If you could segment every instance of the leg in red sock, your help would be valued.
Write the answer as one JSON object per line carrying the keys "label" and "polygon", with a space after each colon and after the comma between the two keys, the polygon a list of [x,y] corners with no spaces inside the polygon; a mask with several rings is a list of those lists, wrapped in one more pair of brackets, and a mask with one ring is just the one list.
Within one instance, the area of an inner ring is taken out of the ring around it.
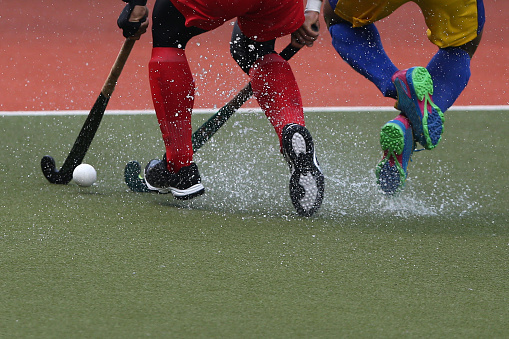
{"label": "leg in red sock", "polygon": [[249,73],[254,94],[260,106],[275,129],[280,141],[281,141],[283,127],[289,124],[294,123],[305,126],[301,95],[295,78],[288,62],[277,54],[271,53],[257,60],[251,69]]}
{"label": "leg in red sock", "polygon": [[324,176],[318,164],[316,157],[313,139],[305,125],[301,95],[292,71],[287,61],[277,54],[272,53],[259,58],[251,68],[250,75],[253,92],[264,112],[275,129],[280,141],[281,151],[290,167],[291,175],[289,185],[290,198],[299,215],[304,216],[311,216],[319,209],[322,203],[324,192]]}
{"label": "leg in red sock", "polygon": [[183,167],[191,164],[193,156],[191,114],[194,102],[194,80],[184,50],[177,48],[157,47],[152,50],[152,57],[149,64],[149,77],[153,102],[166,149],[167,165],[169,171],[175,173]]}
{"label": "leg in red sock", "polygon": [[149,65],[149,77],[154,105],[166,150],[166,161],[155,159],[149,162],[145,168],[145,182],[149,190],[155,190],[161,193],[171,193],[177,199],[184,200],[191,199],[204,193],[204,188],[196,165],[192,161],[193,156],[191,114],[194,101],[194,84],[192,75],[183,49],[171,47],[154,47]]}

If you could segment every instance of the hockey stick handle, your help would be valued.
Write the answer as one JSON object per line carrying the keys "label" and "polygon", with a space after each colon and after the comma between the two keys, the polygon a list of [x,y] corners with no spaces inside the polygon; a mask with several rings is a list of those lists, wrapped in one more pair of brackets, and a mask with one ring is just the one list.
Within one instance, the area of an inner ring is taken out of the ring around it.
{"label": "hockey stick handle", "polygon": [[[241,91],[203,124],[193,133],[192,138],[193,151],[196,151],[202,147],[222,126],[253,94],[251,84],[250,82],[242,88]],[[280,56],[288,61],[301,49],[293,46],[291,43],[281,51]]]}
{"label": "hockey stick handle", "polygon": [[290,42],[280,53],[280,56],[287,61],[291,59],[301,48],[294,47]]}
{"label": "hockey stick handle", "polygon": [[131,52],[136,41],[136,39],[132,38],[127,38],[124,43],[118,55],[114,64],[111,69],[110,73],[103,86],[101,92],[105,97],[110,98],[114,90],[121,73],[128,58]]}

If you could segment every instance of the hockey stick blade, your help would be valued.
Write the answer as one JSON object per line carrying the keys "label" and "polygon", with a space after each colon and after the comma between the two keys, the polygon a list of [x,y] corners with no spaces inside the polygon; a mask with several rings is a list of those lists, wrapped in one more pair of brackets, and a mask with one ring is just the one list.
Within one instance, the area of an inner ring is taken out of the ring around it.
{"label": "hockey stick blade", "polygon": [[[253,94],[251,85],[249,82],[241,91],[218,111],[193,133],[192,138],[193,151],[196,151],[202,147],[226,122]],[[141,165],[136,161],[131,161],[126,164],[124,171],[124,178],[127,185],[133,192],[158,192],[149,189],[146,184],[144,179],[141,175]],[[285,60],[288,60],[294,56],[300,49],[288,44],[280,54]]]}
{"label": "hockey stick blade", "polygon": [[141,174],[141,167],[138,161],[131,161],[126,164],[124,172],[124,178],[126,183],[131,190],[135,192],[149,192],[151,191],[147,186]]}
{"label": "hockey stick blade", "polygon": [[41,160],[41,168],[44,175],[50,183],[59,184],[68,184],[72,179],[74,169],[82,162],[100,124],[109,99],[101,93],[98,97],[85,122],[72,148],[61,169],[57,170],[54,158],[46,154]]}
{"label": "hockey stick blade", "polygon": [[45,155],[41,160],[41,169],[44,175],[49,182],[55,184],[68,184],[72,179],[74,169],[81,164],[98,129],[103,116],[112,93],[127,59],[134,45],[135,39],[127,38],[121,49],[106,81],[87,118],[72,148],[60,170],[57,169],[55,161],[53,157],[49,155]]}

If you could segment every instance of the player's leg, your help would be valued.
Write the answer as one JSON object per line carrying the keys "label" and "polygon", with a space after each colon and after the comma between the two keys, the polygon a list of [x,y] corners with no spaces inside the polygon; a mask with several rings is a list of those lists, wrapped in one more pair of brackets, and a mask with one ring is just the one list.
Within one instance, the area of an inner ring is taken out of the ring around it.
{"label": "player's leg", "polygon": [[[397,99],[397,93],[396,88],[392,80],[392,76],[397,73],[398,69],[389,58],[384,49],[377,29],[373,22],[390,14],[401,2],[392,2],[390,6],[377,8],[376,3],[343,1],[338,5],[338,0],[325,1],[324,8],[324,18],[332,38],[333,46],[339,54],[352,68],[375,84],[384,96]],[[381,128],[380,140],[383,156],[376,168],[377,183],[385,194],[393,194],[402,188],[406,180],[407,174],[407,167],[414,148],[413,132],[409,120],[401,114],[387,123]]]}
{"label": "player's leg", "polygon": [[194,83],[192,75],[185,53],[186,44],[193,37],[205,31],[184,25],[185,20],[183,16],[173,5],[170,0],[157,0],[154,6],[152,22],[153,47],[151,59],[149,63],[149,78],[153,102],[166,150],[166,155],[163,160],[151,161],[145,171],[145,178],[149,187],[164,193],[171,192],[177,199],[188,199],[200,194],[204,191],[196,165],[192,161],[193,156],[191,114],[194,101]]}
{"label": "player's leg", "polygon": [[345,61],[356,71],[365,77],[377,86],[384,96],[389,97],[396,98],[396,90],[391,80],[392,75],[398,70],[384,50],[377,27],[373,23],[360,26],[354,27],[352,23],[342,18],[335,13],[333,9],[337,5],[337,0],[325,1],[324,8],[324,18],[332,38],[332,45],[344,61]]}
{"label": "player's leg", "polygon": [[236,24],[232,35],[231,52],[233,57],[244,71],[249,74],[254,95],[279,137],[281,150],[289,164],[291,169],[290,190],[290,197],[294,206],[299,214],[303,216],[310,216],[318,210],[322,203],[324,188],[324,177],[318,165],[316,158],[313,140],[310,133],[306,128],[301,97],[299,89],[289,63],[274,51],[274,45],[275,41],[259,42],[254,41],[245,36]]}
{"label": "player's leg", "polygon": [[[384,192],[390,194],[395,193],[404,185],[407,175],[407,167],[414,148],[414,132],[407,116],[412,116],[422,126],[422,117],[429,106],[421,95],[428,90],[432,92],[431,82],[420,82],[417,76],[422,73],[404,70],[400,72],[390,59],[384,50],[375,22],[389,15],[407,0],[400,0],[362,2],[351,0],[330,0],[324,4],[324,17],[329,29],[334,47],[342,58],[354,69],[376,85],[384,96],[391,97],[397,100],[396,107],[404,113],[385,124],[382,128],[380,136],[383,157],[376,169],[377,181]],[[407,73],[410,78],[406,79]]]}
{"label": "player's leg", "polygon": [[233,30],[230,48],[232,56],[245,73],[250,76],[253,93],[258,102],[281,140],[282,130],[285,125],[292,123],[296,123],[304,126],[305,124],[301,97],[299,89],[289,63],[276,53],[274,49],[275,44],[275,40],[264,42],[258,42],[248,38],[241,31],[237,23],[236,23]]}
{"label": "player's leg", "polygon": [[[453,104],[467,85],[471,74],[470,69],[470,62],[481,40],[485,18],[483,0],[469,0],[467,5],[464,1],[448,0],[443,3],[432,3],[428,6],[434,5],[437,7],[425,8],[423,12],[427,18],[427,23],[430,28],[428,33],[430,40],[439,46],[439,50],[426,67],[432,77],[434,86],[433,100],[443,112],[447,111]],[[458,19],[454,16],[449,20],[434,21],[434,17],[437,13],[446,11],[451,9],[455,10],[462,19]],[[463,27],[460,37],[449,32],[455,27]],[[470,41],[463,43],[465,39]],[[463,20],[458,22],[455,20]]]}
{"label": "player's leg", "polygon": [[[416,67],[398,72],[392,77],[398,91],[398,99],[397,106],[410,119],[415,137],[425,148],[430,149],[434,148],[440,140],[443,132],[444,112],[452,105],[466,86],[470,76],[470,60],[480,42],[484,21],[484,9],[482,0],[426,0],[418,3],[422,10],[428,27],[428,35],[431,41],[438,46],[439,50],[425,69],[421,67]],[[405,151],[401,154],[395,153],[396,157],[403,156],[399,166],[390,166],[391,152],[394,147],[387,147],[393,144],[397,145],[402,141],[405,129],[395,125],[390,121],[382,128],[381,137],[381,144],[384,151],[384,158],[377,168],[377,176],[382,189],[388,193],[396,192],[400,185],[393,185],[406,178]],[[456,29],[461,26],[463,30]]]}
{"label": "player's leg", "polygon": [[373,22],[389,15],[407,0],[396,0],[360,3],[356,1],[343,1],[331,0],[325,4],[324,15],[333,39],[333,44],[335,48],[345,61],[375,84],[385,96],[397,98],[397,108],[410,119],[415,137],[425,148],[430,149],[436,146],[441,137],[443,118],[439,108],[433,103],[431,96],[433,92],[432,81],[424,68],[418,67],[407,70],[399,71],[384,51],[378,32]]}
{"label": "player's leg", "polygon": [[425,69],[421,67],[415,67],[408,70],[398,72],[393,77],[398,93],[398,108],[410,119],[415,137],[426,149],[432,149],[440,142],[443,131],[444,113],[452,105],[466,86],[470,76],[470,59],[479,42],[484,22],[484,9],[482,0],[427,0],[417,2],[423,13],[428,29],[428,37],[440,49]]}

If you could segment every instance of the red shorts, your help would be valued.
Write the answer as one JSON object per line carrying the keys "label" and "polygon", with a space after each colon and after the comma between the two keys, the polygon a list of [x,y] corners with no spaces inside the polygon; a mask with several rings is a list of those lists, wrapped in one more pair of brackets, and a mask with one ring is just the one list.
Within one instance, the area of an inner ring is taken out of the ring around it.
{"label": "red shorts", "polygon": [[251,39],[257,41],[268,41],[291,33],[297,30],[304,22],[304,13],[303,0],[188,0],[171,0],[175,7],[183,14],[186,19],[186,27],[194,26],[207,31],[215,29],[224,23],[234,18],[238,18],[239,27],[244,34]]}

